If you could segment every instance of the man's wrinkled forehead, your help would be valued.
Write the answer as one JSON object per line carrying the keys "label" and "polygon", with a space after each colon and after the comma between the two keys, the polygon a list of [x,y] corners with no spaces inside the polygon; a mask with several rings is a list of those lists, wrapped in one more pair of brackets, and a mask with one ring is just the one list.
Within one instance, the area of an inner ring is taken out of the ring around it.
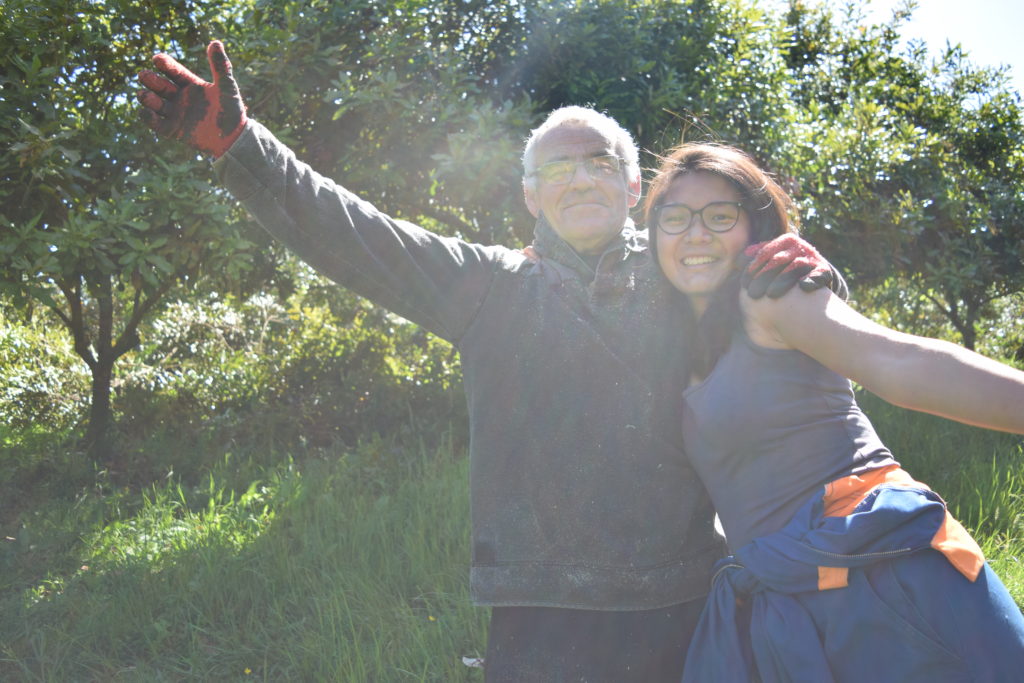
{"label": "man's wrinkled forehead", "polygon": [[616,155],[613,141],[594,128],[584,124],[577,125],[563,124],[545,133],[538,141],[535,148],[535,161],[538,166],[553,161],[585,159],[603,155]]}

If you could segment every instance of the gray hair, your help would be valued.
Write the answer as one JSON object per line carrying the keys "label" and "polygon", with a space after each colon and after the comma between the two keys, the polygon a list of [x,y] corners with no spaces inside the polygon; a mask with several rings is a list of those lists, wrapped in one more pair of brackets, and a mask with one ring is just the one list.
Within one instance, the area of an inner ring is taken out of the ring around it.
{"label": "gray hair", "polygon": [[614,152],[626,162],[627,179],[638,177],[640,173],[638,148],[631,134],[612,118],[591,108],[573,105],[561,107],[552,111],[540,126],[532,130],[526,142],[522,157],[524,172],[524,181],[535,169],[535,152],[537,143],[547,132],[560,127],[586,127],[594,129],[612,141]]}

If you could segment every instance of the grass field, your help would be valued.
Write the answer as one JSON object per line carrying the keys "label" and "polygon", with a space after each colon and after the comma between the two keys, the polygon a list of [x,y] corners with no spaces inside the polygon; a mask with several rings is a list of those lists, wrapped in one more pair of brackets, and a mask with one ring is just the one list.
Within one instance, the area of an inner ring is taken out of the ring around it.
{"label": "grass field", "polygon": [[[464,666],[461,657],[483,655],[487,613],[469,605],[467,462],[449,444],[437,448],[377,439],[349,452],[327,453],[274,465],[260,465],[254,455],[216,454],[203,481],[185,487],[174,474],[142,491],[115,488],[96,476],[89,486],[77,488],[41,481],[38,492],[4,521],[0,564],[0,681],[481,681],[481,671]],[[862,400],[884,438],[908,471],[940,492],[977,538],[1019,603],[1024,602],[1024,486],[1021,438],[987,432],[893,409],[866,395]]]}

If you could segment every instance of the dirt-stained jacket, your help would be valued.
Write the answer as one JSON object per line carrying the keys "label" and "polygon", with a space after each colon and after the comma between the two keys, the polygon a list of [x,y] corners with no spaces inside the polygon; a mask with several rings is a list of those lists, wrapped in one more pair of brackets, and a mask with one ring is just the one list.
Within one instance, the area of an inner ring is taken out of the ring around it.
{"label": "dirt-stained jacket", "polygon": [[711,567],[721,554],[709,499],[683,453],[679,423],[685,333],[671,294],[647,252],[645,239],[628,224],[592,269],[541,220],[533,246],[542,258],[534,264],[517,251],[444,237],[386,215],[302,163],[260,124],[253,121],[215,167],[221,180],[266,229],[324,275],[453,343],[460,351],[470,423],[472,549],[471,594],[478,605],[550,606],[610,610],[649,609],[699,598],[707,593]]}

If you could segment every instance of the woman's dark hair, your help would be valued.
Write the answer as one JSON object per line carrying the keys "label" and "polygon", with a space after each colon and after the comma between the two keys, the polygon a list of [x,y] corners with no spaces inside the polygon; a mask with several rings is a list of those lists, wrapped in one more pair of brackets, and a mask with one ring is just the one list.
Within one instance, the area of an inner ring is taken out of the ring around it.
{"label": "woman's dark hair", "polygon": [[[665,156],[650,184],[643,208],[643,215],[649,231],[649,242],[652,255],[657,260],[657,229],[650,219],[672,183],[680,177],[698,173],[714,174],[727,180],[737,191],[750,220],[751,230],[750,243],[765,242],[788,232],[797,233],[792,200],[773,178],[748,155],[735,147],[713,143],[687,143],[673,149]],[[691,372],[700,377],[706,376],[728,346],[734,331],[742,322],[739,304],[740,274],[737,270],[713,295],[707,309],[697,324],[697,333],[691,356]]]}

